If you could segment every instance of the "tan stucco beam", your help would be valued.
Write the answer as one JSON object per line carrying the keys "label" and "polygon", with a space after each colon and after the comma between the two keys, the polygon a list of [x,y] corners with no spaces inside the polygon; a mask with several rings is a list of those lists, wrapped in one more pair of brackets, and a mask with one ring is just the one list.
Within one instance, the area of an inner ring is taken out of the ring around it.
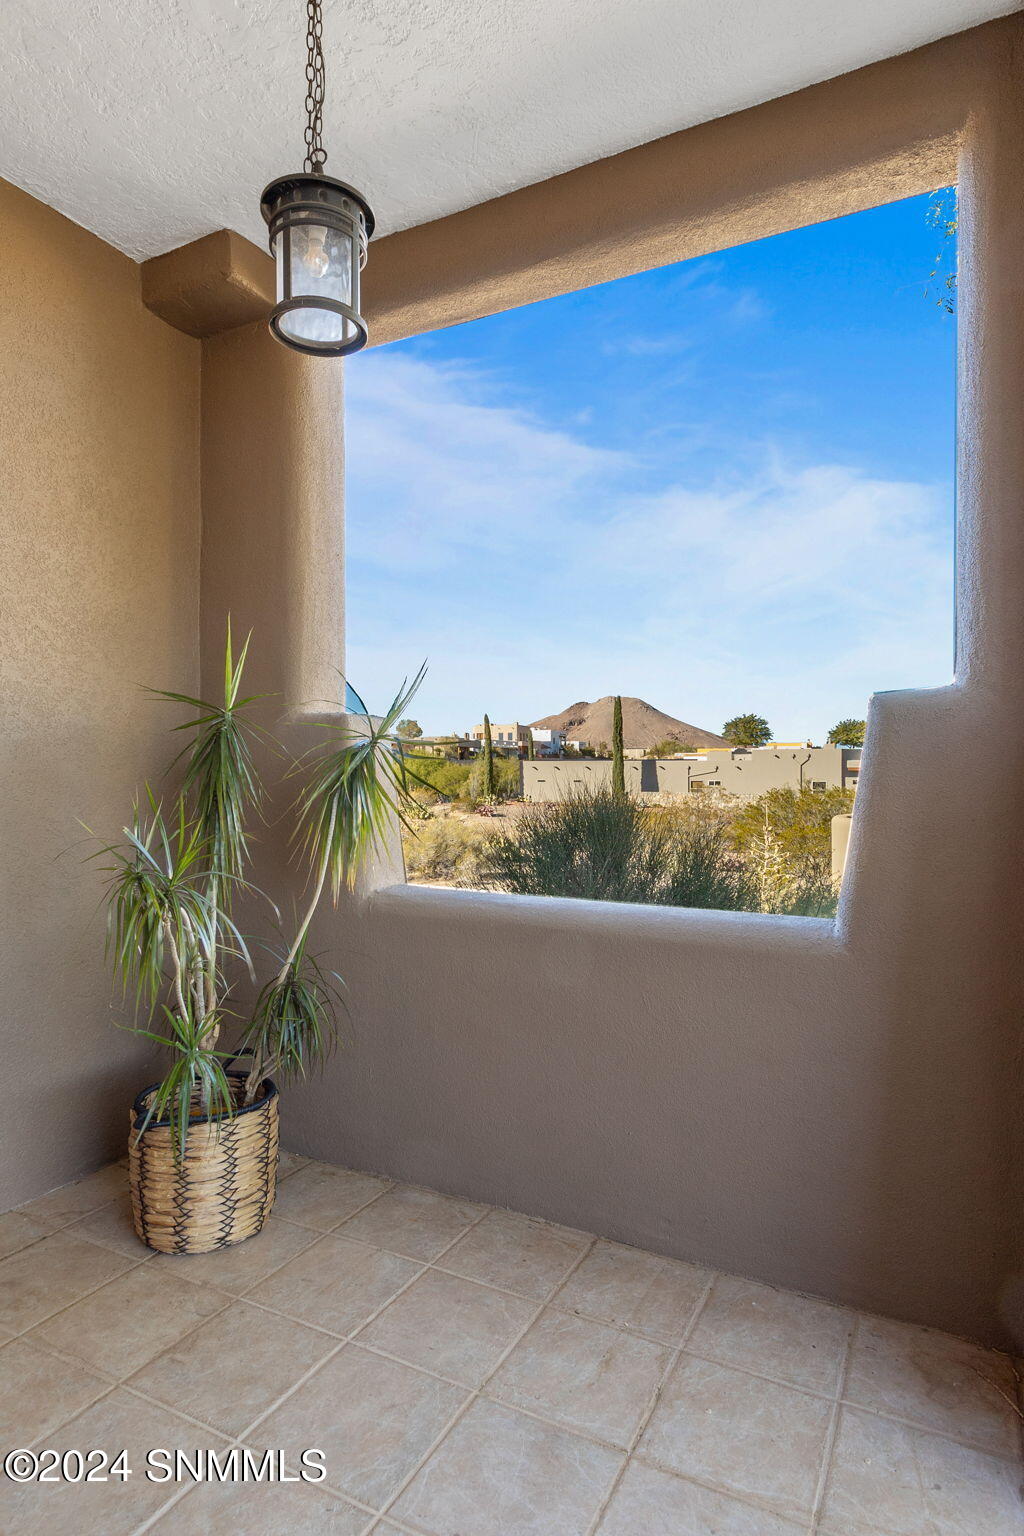
{"label": "tan stucco beam", "polygon": [[242,326],[266,316],[274,301],[274,268],[270,256],[241,236],[226,228],[141,264],[142,302],[168,324],[195,337],[204,337]]}
{"label": "tan stucco beam", "polygon": [[1004,36],[1006,22],[996,22],[750,109],[691,128],[440,219],[372,242],[364,282],[364,308],[373,345],[431,330],[934,189],[954,180],[960,138],[979,75]]}
{"label": "tan stucco beam", "polygon": [[[363,304],[373,345],[443,327],[933,189],[954,180],[963,127],[978,84],[1015,19],[1009,17],[761,105],[693,127],[372,243],[364,279]],[[166,322],[194,336],[210,335],[261,319],[273,305],[274,277],[270,256],[235,232],[223,230],[141,264],[143,302]]]}

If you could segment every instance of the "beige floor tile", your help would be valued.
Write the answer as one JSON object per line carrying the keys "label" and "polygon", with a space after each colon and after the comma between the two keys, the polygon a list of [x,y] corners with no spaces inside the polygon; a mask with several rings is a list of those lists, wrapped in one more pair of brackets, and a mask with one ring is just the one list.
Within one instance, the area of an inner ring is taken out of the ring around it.
{"label": "beige floor tile", "polygon": [[735,1277],[719,1276],[687,1342],[687,1350],[725,1364],[739,1367],[830,1396],[838,1390],[840,1374],[855,1315],[830,1305]]}
{"label": "beige floor tile", "polygon": [[155,1256],[154,1266],[157,1270],[191,1282],[209,1284],[235,1295],[242,1294],[320,1238],[316,1231],[275,1220],[272,1216],[259,1233],[243,1242],[210,1253],[190,1255],[167,1254]]}
{"label": "beige floor tile", "polygon": [[992,1353],[950,1335],[876,1318],[861,1318],[853,1344],[845,1397],[856,1405],[909,1420],[920,1427],[944,1433],[984,1451],[1013,1456],[1019,1453],[1019,1420],[1011,1404],[1016,1386],[1010,1357]]}
{"label": "beige floor tile", "polygon": [[147,1453],[155,1448],[192,1453],[198,1448],[223,1449],[226,1442],[210,1431],[200,1431],[159,1406],[148,1404],[123,1389],[118,1389],[79,1414],[47,1438],[55,1450],[100,1448],[114,1457],[124,1448],[132,1475],[124,1481],[114,1477],[105,1482],[28,1485],[4,1489],[4,1536],[121,1536],[129,1536],[144,1521],[152,1517],[181,1485],[173,1481],[150,1481],[145,1472]]}
{"label": "beige floor tile", "polygon": [[405,1258],[339,1237],[329,1236],[283,1266],[248,1293],[251,1299],[336,1334],[346,1334],[361,1326],[419,1272],[420,1266]]}
{"label": "beige floor tile", "polygon": [[55,1229],[52,1223],[33,1218],[21,1211],[13,1210],[0,1215],[0,1260],[35,1242]]}
{"label": "beige floor tile", "polygon": [[290,1175],[279,1184],[274,1209],[276,1217],[321,1231],[328,1231],[354,1214],[362,1206],[391,1187],[390,1181],[372,1175],[331,1168],[320,1164],[309,1164]]}
{"label": "beige floor tile", "polygon": [[174,1409],[209,1424],[231,1436],[237,1436],[336,1346],[328,1336],[285,1318],[239,1301],[161,1354],[129,1379],[129,1385]]}
{"label": "beige floor tile", "polygon": [[598,1527],[597,1536],[807,1536],[808,1524],[791,1522],[767,1511],[711,1491],[667,1472],[633,1461],[628,1467]]}
{"label": "beige floor tile", "polygon": [[141,1241],[135,1233],[132,1217],[130,1196],[126,1191],[109,1204],[75,1222],[65,1230],[71,1235],[93,1241],[135,1260],[147,1260],[154,1257],[154,1251]]}
{"label": "beige floor tile", "polygon": [[279,1155],[278,1172],[278,1182],[288,1177],[293,1173],[308,1165],[310,1159],[291,1152],[281,1151]]}
{"label": "beige floor tile", "polygon": [[538,1300],[544,1300],[578,1260],[592,1240],[589,1235],[529,1218],[520,1214],[494,1210],[444,1254],[440,1265],[445,1269],[482,1282],[502,1287]]}
{"label": "beige floor tile", "polygon": [[690,1476],[739,1497],[764,1501],[779,1513],[796,1521],[811,1515],[833,1404],[788,1386],[762,1380],[731,1369],[684,1355],[672,1372],[638,1447],[638,1453],[684,1476]]}
{"label": "beige floor tile", "polygon": [[389,1191],[339,1228],[339,1235],[355,1238],[411,1258],[428,1261],[435,1258],[483,1214],[486,1207],[455,1200],[429,1191],[401,1185]]}
{"label": "beige floor tile", "polygon": [[208,1532],[233,1532],[237,1536],[362,1536],[376,1519],[347,1500],[308,1484],[233,1483],[203,1484],[180,1500],[152,1529],[159,1536],[195,1536]]}
{"label": "beige floor tile", "polygon": [[60,1230],[0,1261],[0,1322],[14,1333],[27,1328],[76,1301],[87,1292],[130,1269],[131,1260]]}
{"label": "beige floor tile", "polygon": [[109,1389],[110,1383],[84,1367],[59,1358],[26,1339],[14,1339],[0,1349],[0,1446],[7,1448],[28,1446],[39,1436],[44,1435]]}
{"label": "beige floor tile", "polygon": [[151,1529],[160,1536],[196,1536],[200,1532],[231,1530],[241,1536],[363,1536],[367,1536],[376,1517],[337,1494],[326,1492],[312,1484],[232,1483],[203,1483],[180,1500]]}
{"label": "beige floor tile", "polygon": [[128,1170],[119,1163],[112,1163],[81,1179],[52,1191],[21,1207],[22,1214],[60,1226],[74,1220],[108,1203],[124,1192],[128,1183]]}
{"label": "beige floor tile", "polygon": [[463,1390],[349,1344],[322,1367],[303,1387],[249,1434],[250,1441],[281,1448],[295,1456],[300,1450],[314,1447],[324,1452],[328,1484],[377,1509],[389,1498],[418,1463],[468,1395]]}
{"label": "beige floor tile", "polygon": [[[145,1263],[33,1329],[31,1335],[111,1375],[120,1377],[136,1370],[228,1303],[229,1297],[211,1288],[191,1285],[156,1272],[154,1267]],[[96,1252],[109,1253],[93,1244],[85,1244]]]}
{"label": "beige floor tile", "polygon": [[621,1466],[623,1455],[490,1401],[478,1400],[448,1435],[389,1511],[399,1521],[406,1521],[437,1536],[584,1536]]}
{"label": "beige floor tile", "polygon": [[486,1386],[488,1395],[554,1420],[568,1428],[626,1448],[646,1413],[672,1356],[672,1349],[594,1321],[548,1308],[533,1325]]}
{"label": "beige floor tile", "polygon": [[403,1360],[475,1387],[480,1383],[535,1314],[536,1303],[436,1270],[428,1270],[359,1335],[360,1343],[371,1344]]}
{"label": "beige floor tile", "polygon": [[678,1344],[712,1276],[707,1270],[609,1242],[599,1241],[557,1294],[555,1305],[636,1331],[670,1344]]}
{"label": "beige floor tile", "polygon": [[1024,1529],[1021,1465],[986,1455],[938,1436],[855,1409],[843,1408],[822,1516],[822,1530],[830,1536],[1019,1536]]}

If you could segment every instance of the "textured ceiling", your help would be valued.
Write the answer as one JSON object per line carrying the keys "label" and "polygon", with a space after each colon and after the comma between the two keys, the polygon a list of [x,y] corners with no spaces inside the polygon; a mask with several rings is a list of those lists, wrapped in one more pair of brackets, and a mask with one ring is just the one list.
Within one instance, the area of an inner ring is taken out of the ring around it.
{"label": "textured ceiling", "polygon": [[[653,0],[325,0],[327,171],[363,189],[377,213],[378,234],[412,226],[681,128],[772,98],[1019,8],[994,0]],[[226,226],[263,243],[258,194],[271,177],[298,168],[302,159],[305,5],[295,0],[4,0],[0,6],[0,174],[140,260]]]}

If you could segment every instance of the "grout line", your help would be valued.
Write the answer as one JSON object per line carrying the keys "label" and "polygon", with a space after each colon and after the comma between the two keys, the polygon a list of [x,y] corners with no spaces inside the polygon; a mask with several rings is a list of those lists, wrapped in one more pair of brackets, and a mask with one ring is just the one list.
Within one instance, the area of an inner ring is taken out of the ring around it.
{"label": "grout line", "polygon": [[886,1422],[898,1424],[916,1433],[930,1436],[998,1461],[1017,1462],[1018,1451],[1000,1451],[976,1441],[928,1425],[918,1420],[908,1418],[843,1397],[839,1401],[841,1406]]}
{"label": "grout line", "polygon": [[[148,1261],[143,1260],[134,1262],[127,1261],[128,1267],[84,1291],[73,1300],[58,1307],[53,1311],[35,1319],[25,1326],[13,1332],[12,1337],[26,1339],[32,1343],[40,1343],[35,1339],[29,1339],[29,1335],[34,1329],[52,1321],[62,1315],[80,1302],[88,1299],[140,1267]],[[88,1367],[88,1362],[80,1359],[79,1364]],[[103,1249],[104,1252],[111,1253],[110,1249]],[[123,1259],[123,1255],[114,1255]],[[28,1250],[18,1250],[23,1253]]]}
{"label": "grout line", "polygon": [[154,1407],[184,1421],[191,1427],[224,1442],[226,1447],[230,1447],[238,1439],[232,1432],[216,1426],[181,1408],[172,1405],[130,1384],[127,1378],[118,1383],[120,1389],[150,1406]]}
{"label": "grout line", "polygon": [[833,1403],[837,1400],[835,1391],[826,1392],[804,1386],[782,1376],[772,1376],[745,1366],[721,1360],[712,1355],[698,1352],[681,1346],[679,1352],[685,1353],[688,1357],[716,1367],[774,1385],[783,1386],[792,1391],[819,1401]]}
{"label": "grout line", "polygon": [[[591,1251],[597,1238],[591,1237],[563,1277],[554,1283],[542,1300],[536,1301],[533,1314],[514,1337],[476,1389],[472,1391],[460,1408],[421,1458],[381,1507],[381,1515],[390,1510],[455,1427],[481,1397],[484,1389],[539,1317],[550,1300],[581,1264]],[[489,1212],[485,1212],[478,1220],[483,1221]]]}
{"label": "grout line", "polygon": [[812,1507],[810,1530],[812,1534],[817,1531],[826,1495],[843,1404],[845,1391],[853,1349],[859,1326],[859,1318],[855,1315],[847,1340],[836,1382],[835,1400],[827,1429]]}
{"label": "grout line", "polygon": [[[243,1436],[249,1434],[273,1412],[287,1400],[302,1385],[322,1368],[329,1360],[334,1358],[346,1344],[353,1341],[355,1335],[351,1332],[342,1336],[330,1334],[324,1329],[317,1329],[332,1338],[338,1339],[338,1347],[330,1352],[330,1354],[320,1361],[297,1383],[267,1408],[263,1410],[243,1432]],[[418,1280],[428,1266],[421,1264],[416,1271],[402,1286],[368,1317],[363,1320],[355,1331],[357,1333],[374,1321],[396,1300]],[[449,1244],[440,1251],[444,1252],[477,1224],[484,1219],[487,1212],[485,1211]],[[350,1496],[342,1489],[335,1490],[345,1497]],[[420,1368],[410,1366],[408,1362],[400,1362],[408,1368],[415,1369]],[[276,1309],[263,1306],[262,1310],[272,1312]],[[302,1322],[302,1320],[291,1318],[292,1321]],[[277,1315],[289,1316],[287,1314],[277,1313]],[[423,1374],[434,1375],[430,1371]],[[260,1303],[250,1302],[252,1306]],[[302,1252],[310,1252],[308,1248]],[[331,1234],[321,1234],[326,1236]]]}
{"label": "grout line", "polygon": [[682,1355],[685,1344],[692,1334],[699,1318],[708,1303],[717,1275],[712,1271],[683,1332],[679,1344],[673,1348],[645,1411],[641,1417],[627,1446],[624,1459],[588,1528],[587,1536],[594,1536],[603,1520],[605,1515],[646,1429],[660,1401],[664,1387]]}
{"label": "grout line", "polygon": [[240,1441],[247,1439],[258,1426],[289,1399],[293,1394],[299,1390],[329,1362],[335,1358],[348,1344],[348,1338],[338,1338],[334,1348],[316,1362],[290,1387],[256,1415],[239,1433],[237,1437]]}
{"label": "grout line", "polygon": [[[738,1491],[724,1483],[716,1483],[696,1472],[682,1473],[669,1463],[644,1450],[631,1459],[639,1466],[655,1470],[679,1482],[692,1485],[726,1500],[735,1502],[750,1510],[782,1520],[803,1529],[807,1536],[811,1536],[810,1514],[806,1511],[796,1512],[793,1506],[787,1508],[752,1490]],[[891,1536],[887,1531],[883,1536]]]}

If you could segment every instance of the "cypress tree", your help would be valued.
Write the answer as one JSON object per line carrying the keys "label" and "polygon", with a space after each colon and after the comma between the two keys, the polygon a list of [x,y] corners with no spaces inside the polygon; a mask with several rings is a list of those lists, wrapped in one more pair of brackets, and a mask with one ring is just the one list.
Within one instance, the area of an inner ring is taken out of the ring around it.
{"label": "cypress tree", "polygon": [[531,730],[527,745],[527,754],[528,760],[533,761],[535,760],[535,745],[533,736]]}
{"label": "cypress tree", "polygon": [[625,797],[624,751],[622,705],[621,696],[616,696],[614,701],[613,722],[612,759],[612,793],[621,797]]}
{"label": "cypress tree", "polygon": [[496,798],[496,788],[491,729],[488,715],[485,713],[483,721],[482,767],[481,780],[481,796],[488,804]]}

